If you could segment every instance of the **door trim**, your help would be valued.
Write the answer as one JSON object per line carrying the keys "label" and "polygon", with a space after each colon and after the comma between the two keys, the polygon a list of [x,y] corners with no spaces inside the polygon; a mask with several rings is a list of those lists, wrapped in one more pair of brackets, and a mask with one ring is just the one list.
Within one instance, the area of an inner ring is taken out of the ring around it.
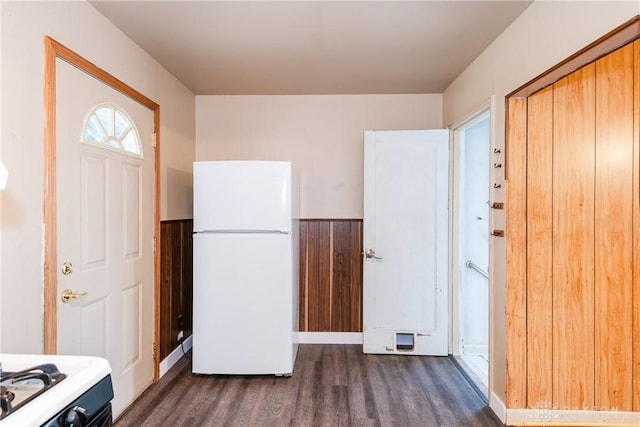
{"label": "door trim", "polygon": [[[57,181],[56,168],[56,58],[63,60],[151,110],[154,116],[155,149],[154,184],[155,189],[154,218],[154,237],[159,238],[160,228],[160,105],[49,36],[44,36],[45,47],[44,100],[45,105],[44,166],[45,187],[44,195],[44,349],[46,354],[55,354],[57,350],[57,203],[56,183]],[[156,245],[154,257],[154,348],[158,348],[159,340],[160,320],[159,316],[160,268],[160,246]],[[159,379],[159,362],[156,350],[154,350],[154,382]]]}
{"label": "door trim", "polygon": [[[460,278],[455,269],[458,257],[460,233],[458,222],[460,211],[459,206],[460,178],[460,152],[459,135],[461,128],[468,126],[484,114],[489,114],[489,148],[491,155],[496,156],[496,134],[495,130],[496,116],[496,95],[492,95],[486,101],[462,118],[452,123],[448,127],[450,131],[450,198],[449,202],[450,246],[449,258],[450,296],[449,302],[451,330],[449,340],[449,354],[459,354],[460,326],[460,307],[458,301],[460,289]],[[495,310],[495,290],[499,281],[495,272],[499,270],[496,266],[495,246],[496,241],[489,235],[488,254],[488,262],[490,274],[488,285],[488,353],[489,359],[488,368],[487,399],[490,400],[494,387],[495,343],[494,333],[496,322],[500,316]],[[489,184],[501,184],[500,189],[490,188],[490,200],[504,200],[504,177],[491,167],[489,178]],[[495,212],[489,212],[489,230],[493,230],[496,221]]]}
{"label": "door trim", "polygon": [[538,91],[556,82],[580,68],[598,59],[639,38],[640,36],[640,14],[632,18],[590,44],[518,88],[512,92],[506,95],[506,99],[513,98],[526,98]]}

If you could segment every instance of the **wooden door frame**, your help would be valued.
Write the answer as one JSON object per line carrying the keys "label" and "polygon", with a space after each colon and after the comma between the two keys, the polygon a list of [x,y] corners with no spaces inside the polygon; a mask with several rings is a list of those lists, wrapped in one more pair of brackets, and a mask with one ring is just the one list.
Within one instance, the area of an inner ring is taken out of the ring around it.
{"label": "wooden door frame", "polygon": [[[527,220],[526,211],[527,191],[526,184],[527,132],[527,101],[529,96],[551,85],[579,69],[640,38],[640,15],[637,15],[587,46],[507,95],[505,99],[505,181],[507,181],[506,239],[506,348],[507,369],[506,388],[506,409],[527,408],[527,318],[524,314],[527,310],[527,285],[526,281],[527,259]],[[640,331],[640,321],[636,321],[634,334]],[[638,186],[638,173],[634,172],[634,185]],[[635,384],[640,384],[640,368],[637,381]],[[636,254],[636,263],[640,262]],[[634,404],[640,407],[640,401]]]}
{"label": "wooden door frame", "polygon": [[[45,112],[44,153],[44,175],[45,179],[44,198],[44,346],[45,354],[56,354],[57,350],[57,219],[56,130],[56,60],[59,58],[95,78],[100,82],[118,91],[152,111],[154,115],[155,148],[154,185],[155,189],[154,218],[154,239],[158,240],[160,233],[160,105],[104,70],[95,65],[78,54],[50,37],[44,36],[45,50],[44,94]],[[157,350],[159,341],[160,261],[160,246],[155,244],[154,263],[154,381],[159,379],[159,363]]]}

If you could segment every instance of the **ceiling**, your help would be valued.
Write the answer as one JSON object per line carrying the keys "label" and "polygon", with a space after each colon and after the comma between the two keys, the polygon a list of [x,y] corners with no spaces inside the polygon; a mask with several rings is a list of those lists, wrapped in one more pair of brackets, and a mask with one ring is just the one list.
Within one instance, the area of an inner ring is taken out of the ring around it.
{"label": "ceiling", "polygon": [[89,1],[94,7],[153,57],[195,94],[375,94],[440,93],[502,32],[528,7],[531,1],[244,1],[112,1]]}

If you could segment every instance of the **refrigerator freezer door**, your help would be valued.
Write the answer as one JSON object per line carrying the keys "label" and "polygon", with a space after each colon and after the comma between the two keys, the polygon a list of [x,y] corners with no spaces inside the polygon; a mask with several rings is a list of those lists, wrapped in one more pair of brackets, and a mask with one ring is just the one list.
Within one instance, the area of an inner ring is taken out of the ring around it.
{"label": "refrigerator freezer door", "polygon": [[269,374],[286,375],[292,373],[294,360],[292,300],[292,275],[291,236],[283,234],[194,234],[193,339],[192,371],[199,374],[231,374],[246,375]]}
{"label": "refrigerator freezer door", "polygon": [[292,212],[291,184],[292,170],[290,162],[247,161],[222,161],[218,162],[194,162],[194,231],[243,231],[290,232]]}

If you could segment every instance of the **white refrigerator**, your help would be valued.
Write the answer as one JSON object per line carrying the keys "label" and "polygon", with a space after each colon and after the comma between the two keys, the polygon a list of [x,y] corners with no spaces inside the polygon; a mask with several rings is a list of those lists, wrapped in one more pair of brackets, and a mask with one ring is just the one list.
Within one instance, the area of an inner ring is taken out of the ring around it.
{"label": "white refrigerator", "polygon": [[294,332],[298,331],[299,242],[299,182],[290,162],[258,161],[208,161],[194,163],[193,304],[193,347],[192,372],[198,374],[223,374],[254,375],[263,374],[292,375],[298,346],[294,339]]}

